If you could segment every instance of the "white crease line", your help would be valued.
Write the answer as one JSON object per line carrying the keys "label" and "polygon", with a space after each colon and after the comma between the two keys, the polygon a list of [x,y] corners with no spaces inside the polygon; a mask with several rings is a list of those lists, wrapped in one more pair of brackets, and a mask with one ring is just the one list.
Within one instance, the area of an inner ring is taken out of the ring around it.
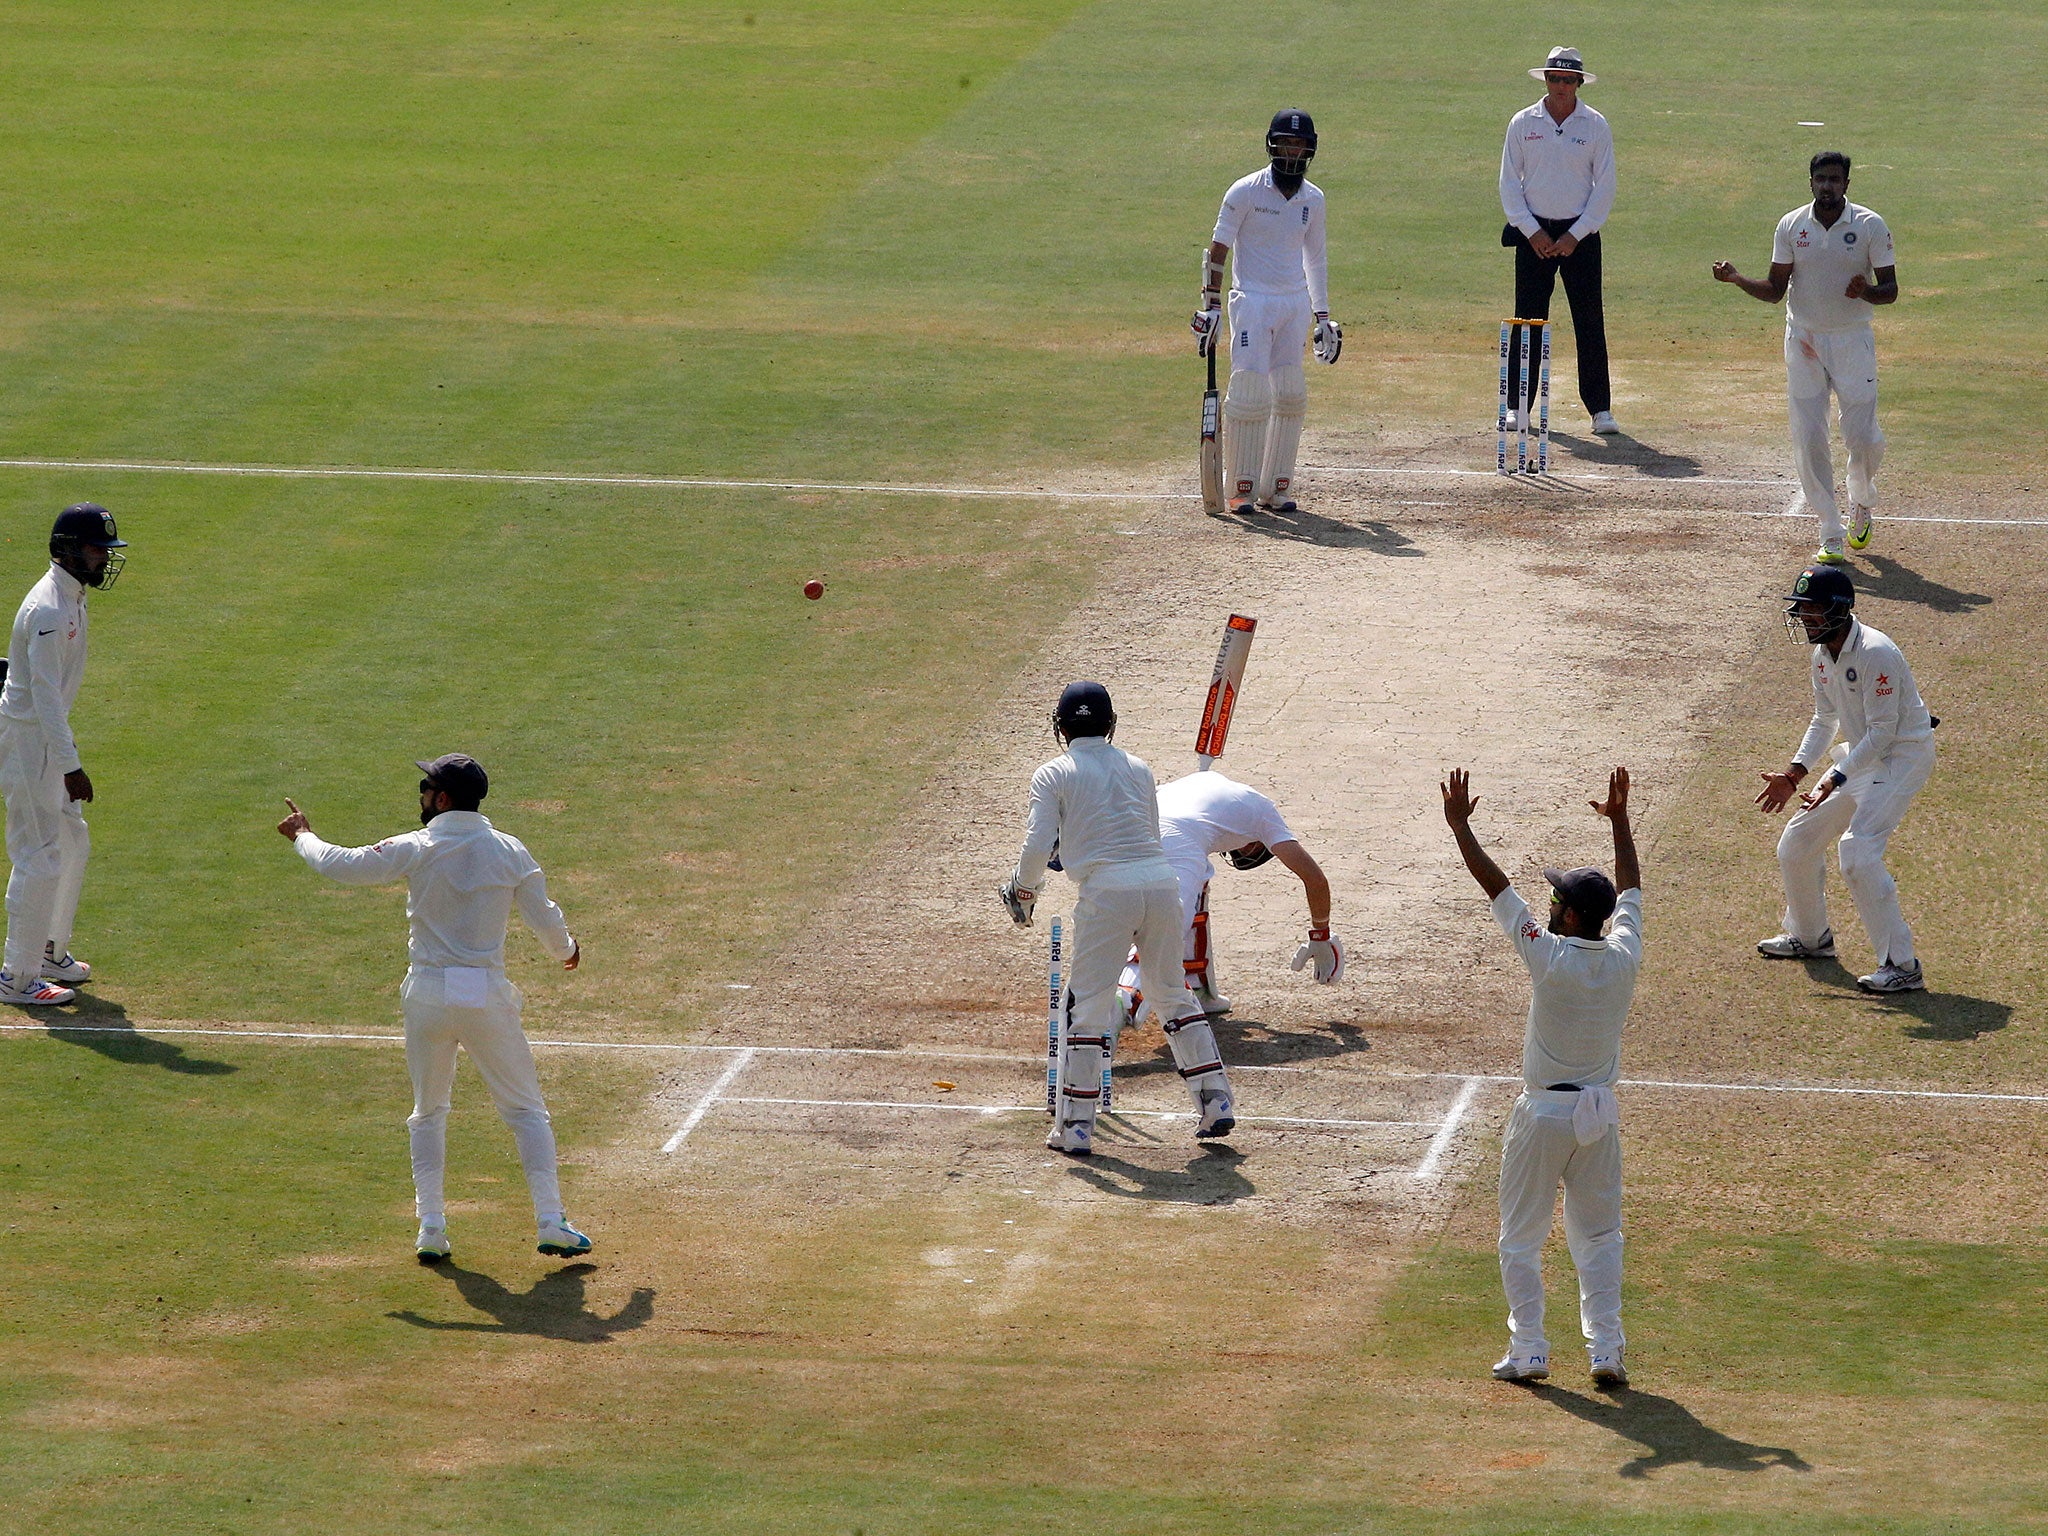
{"label": "white crease line", "polygon": [[1467,1115],[1484,1079],[1477,1077],[1467,1077],[1448,1109],[1413,1176],[1418,1182],[1432,1177]]}
{"label": "white crease line", "polygon": [[753,1060],[756,1053],[753,1048],[741,1047],[735,1057],[713,1082],[676,1131],[661,1148],[662,1153],[672,1153],[680,1146],[719,1100],[721,1095],[741,1074]]}
{"label": "white crease line", "polygon": [[[887,1109],[910,1111],[944,1111],[985,1114],[1028,1113],[1045,1116],[1044,1105],[1006,1104],[977,1104],[961,1102],[876,1101],[773,1097],[720,1097],[719,1104],[800,1107]],[[1425,1129],[1436,1125],[1436,1121],[1346,1119],[1260,1115],[1238,1115],[1238,1122],[1354,1129],[1374,1128]],[[1197,1118],[1192,1112],[1166,1112],[1119,1108],[1106,1112],[1106,1118],[1147,1118],[1159,1120],[1192,1120]]]}
{"label": "white crease line", "polygon": [[[922,1048],[836,1047],[609,1041],[535,1038],[529,1042],[536,1048],[723,1053],[745,1050],[756,1054],[897,1057],[1043,1066],[1044,1057]],[[1867,1096],[2048,1104],[2048,1093],[1918,1089],[1870,1085],[1814,1085],[1789,1083],[1715,1082],[1621,1079],[1616,1086],[1708,1091]],[[266,1039],[403,1044],[402,1034],[267,1030],[188,1026],[103,1026],[56,1023],[0,1023],[0,1031],[32,1034],[97,1033],[134,1037],[182,1035]],[[1229,1071],[1295,1074],[1368,1085],[1393,1081],[1476,1081],[1484,1083],[1521,1083],[1519,1075],[1390,1070],[1371,1072],[1279,1065],[1231,1064]]]}
{"label": "white crease line", "polygon": [[[1797,483],[1779,478],[1763,478],[1610,474],[1567,468],[1553,471],[1548,480],[1569,483],[1579,481],[1626,482],[1649,485],[1672,486],[1713,484],[1726,485],[1784,486]],[[1514,476],[1500,476],[1498,471],[1439,466],[1413,465],[1397,466],[1331,465],[1300,465],[1300,469],[1315,472],[1394,476],[1407,475],[1518,479]]]}

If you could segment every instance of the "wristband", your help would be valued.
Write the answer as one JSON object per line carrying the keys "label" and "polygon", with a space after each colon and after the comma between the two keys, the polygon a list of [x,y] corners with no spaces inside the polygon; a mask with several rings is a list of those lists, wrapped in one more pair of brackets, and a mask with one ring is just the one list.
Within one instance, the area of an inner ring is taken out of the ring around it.
{"label": "wristband", "polygon": [[1310,942],[1328,942],[1330,935],[1330,928],[1326,925],[1321,926],[1311,926],[1308,931],[1308,938]]}

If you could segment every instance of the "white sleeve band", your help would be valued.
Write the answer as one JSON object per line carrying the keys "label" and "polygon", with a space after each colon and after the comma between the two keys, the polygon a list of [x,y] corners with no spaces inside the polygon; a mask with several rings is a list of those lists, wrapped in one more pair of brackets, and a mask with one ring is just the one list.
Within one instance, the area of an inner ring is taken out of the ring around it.
{"label": "white sleeve band", "polygon": [[1212,294],[1220,294],[1225,276],[1224,264],[1213,257],[1206,247],[1202,256],[1202,294],[1205,301]]}

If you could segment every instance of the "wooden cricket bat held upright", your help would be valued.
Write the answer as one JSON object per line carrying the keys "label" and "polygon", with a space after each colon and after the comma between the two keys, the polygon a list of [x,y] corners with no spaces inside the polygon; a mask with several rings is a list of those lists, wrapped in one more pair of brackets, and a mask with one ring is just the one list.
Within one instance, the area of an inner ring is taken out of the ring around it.
{"label": "wooden cricket bat held upright", "polygon": [[1254,618],[1232,614],[1226,623],[1198,730],[1195,747],[1200,768],[1206,771],[1223,751],[1257,622]]}
{"label": "wooden cricket bat held upright", "polygon": [[1202,404],[1200,441],[1200,467],[1202,495],[1206,511],[1219,515],[1226,510],[1222,463],[1220,399],[1216,380],[1216,352],[1223,339],[1219,334],[1210,338],[1207,360],[1207,385]]}

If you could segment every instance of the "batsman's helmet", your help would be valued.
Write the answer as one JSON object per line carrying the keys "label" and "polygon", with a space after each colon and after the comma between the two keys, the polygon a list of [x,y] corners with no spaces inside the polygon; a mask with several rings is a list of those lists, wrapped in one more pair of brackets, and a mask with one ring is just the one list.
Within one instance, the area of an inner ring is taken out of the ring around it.
{"label": "batsman's helmet", "polygon": [[1805,569],[1796,580],[1790,593],[1786,595],[1785,624],[1790,637],[1801,643],[1815,643],[1799,613],[1800,606],[1808,604],[1826,604],[1824,638],[1849,623],[1855,600],[1855,587],[1846,572],[1824,565],[1813,565]]}
{"label": "batsman's helmet", "polygon": [[[1313,119],[1309,113],[1296,109],[1283,109],[1273,116],[1266,136],[1265,147],[1277,173],[1289,176],[1304,176],[1315,155],[1318,141]],[[1305,149],[1282,157],[1277,146],[1284,137],[1305,141]]]}
{"label": "batsman's helmet", "polygon": [[1226,851],[1225,857],[1234,868],[1240,871],[1247,871],[1259,867],[1274,857],[1271,848],[1261,842]]}
{"label": "batsman's helmet", "polygon": [[1069,740],[1081,737],[1110,735],[1114,730],[1116,718],[1109,693],[1102,684],[1091,681],[1076,681],[1065,686],[1053,714],[1053,727],[1058,735]]}
{"label": "batsman's helmet", "polygon": [[125,563],[125,557],[117,552],[129,546],[118,536],[113,515],[100,504],[86,502],[67,507],[55,519],[49,541],[51,558],[69,569],[84,547],[99,547],[109,552],[105,567],[92,576],[79,578],[101,589],[112,586]]}

